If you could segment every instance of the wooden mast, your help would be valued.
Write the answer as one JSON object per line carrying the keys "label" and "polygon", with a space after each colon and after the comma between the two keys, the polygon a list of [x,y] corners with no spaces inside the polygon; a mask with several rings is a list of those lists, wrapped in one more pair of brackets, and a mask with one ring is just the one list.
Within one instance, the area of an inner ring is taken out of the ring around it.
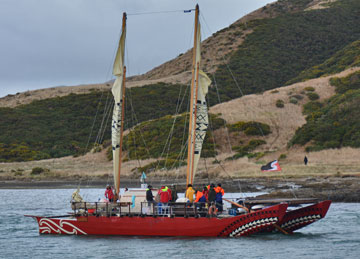
{"label": "wooden mast", "polygon": [[196,63],[197,40],[198,21],[199,13],[199,7],[197,3],[195,10],[195,22],[194,37],[193,58],[192,71],[191,92],[190,107],[189,114],[190,112],[189,125],[188,147],[187,170],[187,180],[186,184],[193,183],[193,169],[194,157],[195,135],[195,131],[196,127],[195,126],[197,102],[196,97],[197,99],[198,77],[199,70]]}
{"label": "wooden mast", "polygon": [[[119,164],[117,172],[118,173],[117,182],[116,196],[114,200],[114,203],[120,197],[119,192],[120,194],[120,175],[121,171],[122,155],[123,134],[124,117],[125,111],[125,91],[126,71],[126,66],[124,66],[123,69],[122,88],[122,95],[121,99],[122,101],[121,108],[122,106],[121,117],[120,137],[119,160]],[[123,14],[122,25],[122,31],[123,33],[126,27],[126,20],[127,16],[125,11]]]}
{"label": "wooden mast", "polygon": [[122,93],[122,112],[121,121],[120,136],[120,140],[119,159],[119,166],[118,170],[117,187],[116,193],[119,197],[120,183],[120,177],[122,158],[122,153],[123,135],[124,120],[125,106],[125,89],[126,71],[126,66],[124,66],[123,76]]}

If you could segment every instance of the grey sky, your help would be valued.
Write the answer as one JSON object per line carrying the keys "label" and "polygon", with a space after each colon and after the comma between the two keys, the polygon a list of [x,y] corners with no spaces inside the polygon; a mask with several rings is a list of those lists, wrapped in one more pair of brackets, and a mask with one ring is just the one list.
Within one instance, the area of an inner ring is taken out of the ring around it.
{"label": "grey sky", "polygon": [[62,85],[74,85],[86,83],[100,83],[111,79],[111,68],[120,32],[122,15],[124,11],[128,13],[127,42],[126,61],[129,75],[141,74],[162,63],[173,58],[192,47],[193,13],[174,12],[143,15],[130,15],[138,13],[193,9],[196,3],[200,4],[203,40],[213,33],[229,25],[244,15],[274,0],[122,0],[0,0],[0,97],[23,91]]}

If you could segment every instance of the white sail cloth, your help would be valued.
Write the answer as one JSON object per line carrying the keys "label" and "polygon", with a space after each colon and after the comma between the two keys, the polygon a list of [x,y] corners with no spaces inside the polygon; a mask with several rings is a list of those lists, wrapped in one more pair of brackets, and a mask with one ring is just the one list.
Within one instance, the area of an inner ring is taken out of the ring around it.
{"label": "white sail cloth", "polygon": [[194,103],[192,107],[197,107],[191,111],[193,114],[191,123],[191,127],[194,128],[195,126],[195,131],[192,131],[189,136],[190,139],[189,144],[190,153],[194,155],[189,155],[189,162],[188,160],[190,171],[189,182],[192,183],[195,176],[201,154],[203,144],[208,126],[208,114],[206,100],[206,95],[208,92],[208,88],[211,83],[211,81],[207,75],[203,71],[199,69],[201,60],[201,37],[200,24],[199,21],[197,25],[196,44],[196,48],[194,74],[195,75],[194,80],[195,80],[194,85],[198,87],[196,92],[196,87],[194,87],[193,100],[190,100]]}
{"label": "white sail cloth", "polygon": [[121,130],[122,112],[123,92],[123,86],[124,64],[124,53],[125,47],[126,29],[125,25],[120,38],[120,39],[118,48],[114,63],[113,69],[113,73],[116,77],[115,81],[112,88],[112,93],[114,97],[115,104],[114,105],[112,121],[112,140],[113,162],[114,188],[115,190],[119,190],[120,176],[120,163],[121,165],[120,156],[120,146]]}

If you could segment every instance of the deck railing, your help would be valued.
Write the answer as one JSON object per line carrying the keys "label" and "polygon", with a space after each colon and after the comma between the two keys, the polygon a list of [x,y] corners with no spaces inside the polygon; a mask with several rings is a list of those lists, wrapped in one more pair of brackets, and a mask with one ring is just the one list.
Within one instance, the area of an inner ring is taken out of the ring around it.
{"label": "deck railing", "polygon": [[100,216],[107,216],[109,217],[116,216],[120,217],[125,216],[162,216],[175,217],[179,216],[188,217],[195,217],[214,216],[217,214],[208,209],[211,207],[214,208],[215,204],[213,203],[200,202],[196,203],[172,203],[140,202],[140,208],[132,208],[132,202],[119,202],[115,203],[105,202],[71,202],[72,211],[75,216],[87,216],[91,215]]}

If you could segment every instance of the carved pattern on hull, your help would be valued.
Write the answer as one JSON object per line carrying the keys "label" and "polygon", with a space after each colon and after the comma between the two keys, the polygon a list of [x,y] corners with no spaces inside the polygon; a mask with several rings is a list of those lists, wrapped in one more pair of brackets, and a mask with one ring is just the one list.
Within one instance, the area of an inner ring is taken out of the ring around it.
{"label": "carved pattern on hull", "polygon": [[[72,224],[67,221],[60,220],[58,224],[52,220],[47,218],[42,218],[39,222],[39,230],[41,234],[46,234],[46,233],[50,234],[54,233],[63,234],[73,234],[77,235],[80,234],[87,235],[87,233]],[[65,225],[71,228],[70,230],[64,229]]]}
{"label": "carved pattern on hull", "polygon": [[233,231],[229,234],[229,237],[238,237],[244,235],[248,234],[246,233],[253,229],[262,227],[269,226],[279,221],[277,217],[271,217],[269,218],[262,219],[258,220],[255,220],[239,227]]}
{"label": "carved pattern on hull", "polygon": [[299,226],[300,225],[307,225],[321,219],[321,215],[319,214],[315,214],[313,215],[305,216],[296,218],[288,221],[282,224],[281,225],[282,228],[286,230],[291,230],[295,227]]}

